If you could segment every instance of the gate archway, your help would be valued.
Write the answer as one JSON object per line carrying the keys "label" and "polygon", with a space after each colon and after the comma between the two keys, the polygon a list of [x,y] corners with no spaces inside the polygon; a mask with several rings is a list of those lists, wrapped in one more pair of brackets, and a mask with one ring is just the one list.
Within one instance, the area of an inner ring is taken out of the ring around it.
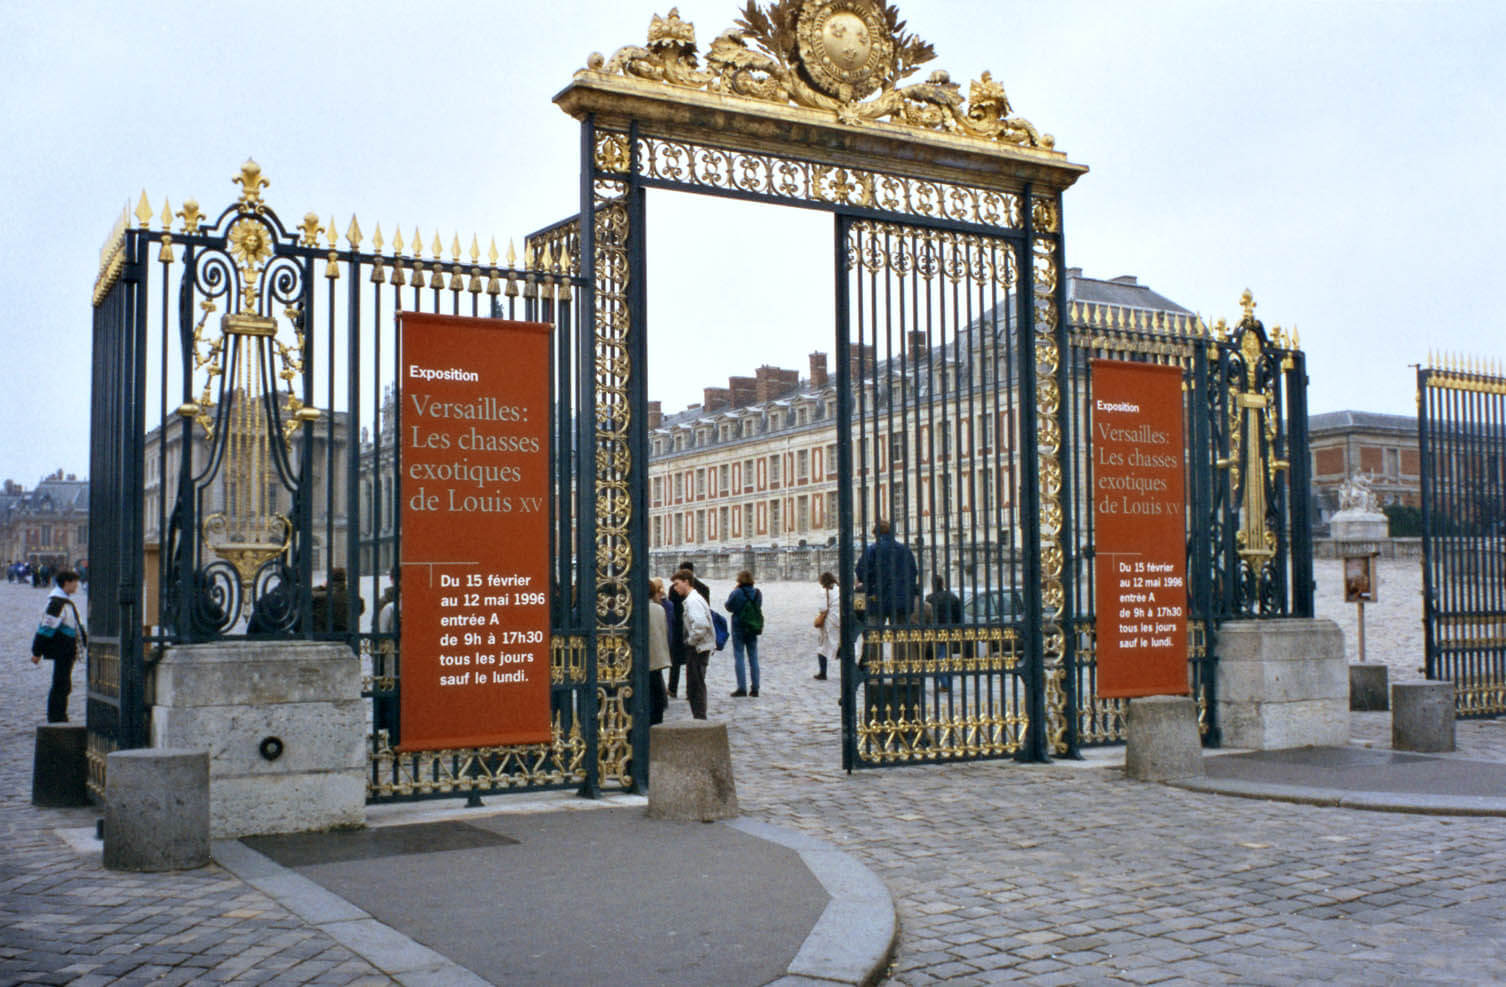
{"label": "gate archway", "polygon": [[915,579],[941,578],[975,602],[962,622],[942,627],[923,619],[918,604],[843,647],[844,767],[981,757],[1044,758],[1049,750],[1047,692],[1071,657],[1070,566],[1065,405],[1066,340],[1062,194],[1084,171],[1011,109],[1002,87],[986,72],[964,92],[944,71],[911,85],[903,80],[934,55],[929,45],[905,29],[895,9],[863,0],[792,0],[749,9],[699,57],[693,26],[672,12],[651,22],[647,44],[592,58],[555,100],[581,123],[581,212],[539,239],[565,238],[578,260],[588,313],[577,350],[595,364],[578,401],[579,476],[595,476],[578,491],[578,557],[595,561],[595,607],[578,610],[603,705],[631,728],[634,776],[646,766],[648,731],[632,697],[646,695],[646,621],[640,618],[648,574],[645,200],[648,189],[671,189],[824,211],[834,215],[835,317],[838,409],[839,539],[845,628],[870,594],[855,597],[851,576],[872,525],[884,520],[916,558]]}

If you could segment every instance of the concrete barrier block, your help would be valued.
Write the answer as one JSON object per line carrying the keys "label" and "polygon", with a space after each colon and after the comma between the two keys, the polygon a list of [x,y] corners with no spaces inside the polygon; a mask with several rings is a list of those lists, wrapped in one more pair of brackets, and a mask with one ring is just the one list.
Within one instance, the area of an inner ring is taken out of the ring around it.
{"label": "concrete barrier block", "polygon": [[146,748],[109,753],[106,765],[106,803],[103,862],[107,869],[131,871],[157,871],[190,869],[206,865],[210,860],[209,791],[209,757],[206,751]]}
{"label": "concrete barrier block", "polygon": [[721,722],[694,721],[687,723],[653,725],[650,732],[650,774],[647,813],[654,818],[709,821],[736,817],[739,813],[726,724]]}
{"label": "concrete barrier block", "polygon": [[1154,696],[1131,699],[1126,722],[1126,774],[1136,780],[1156,781],[1203,775],[1205,771],[1197,720],[1197,706],[1189,696]]}
{"label": "concrete barrier block", "polygon": [[1349,674],[1350,711],[1384,711],[1389,709],[1388,666],[1380,663],[1367,662],[1350,664],[1348,668]]}
{"label": "concrete barrier block", "polygon": [[155,704],[170,707],[192,707],[214,705],[261,705],[324,701],[334,697],[361,695],[361,661],[343,644],[296,641],[237,640],[195,645],[180,645],[167,649],[152,673]]}
{"label": "concrete barrier block", "polygon": [[1392,749],[1422,752],[1447,752],[1455,750],[1455,690],[1452,682],[1431,680],[1422,682],[1397,683],[1391,686]]}
{"label": "concrete barrier block", "polygon": [[1266,750],[1308,746],[1342,745],[1348,741],[1349,692],[1342,634],[1335,622],[1320,619],[1286,618],[1228,622],[1219,629],[1216,642],[1218,660],[1216,674],[1217,718],[1225,746]]}
{"label": "concrete barrier block", "polygon": [[38,726],[36,732],[32,789],[32,804],[44,807],[74,807],[88,805],[87,728],[82,724],[58,723]]}

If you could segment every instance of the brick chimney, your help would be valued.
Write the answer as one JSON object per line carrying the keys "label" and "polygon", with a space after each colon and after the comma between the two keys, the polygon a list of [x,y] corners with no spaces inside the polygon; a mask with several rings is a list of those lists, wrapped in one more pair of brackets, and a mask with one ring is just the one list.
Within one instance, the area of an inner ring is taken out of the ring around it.
{"label": "brick chimney", "polygon": [[799,372],[765,365],[755,371],[755,392],[756,400],[761,403],[781,397],[798,389]]}
{"label": "brick chimney", "polygon": [[928,358],[928,349],[925,331],[911,331],[908,335],[908,344],[909,348],[908,357],[911,362],[918,362]]}
{"label": "brick chimney", "polygon": [[810,353],[809,359],[810,373],[810,380],[812,387],[819,390],[826,387],[828,383],[827,354],[823,352]]}
{"label": "brick chimney", "polygon": [[852,381],[856,382],[872,375],[876,371],[875,350],[872,345],[852,345],[849,350],[850,373]]}
{"label": "brick chimney", "polygon": [[731,402],[734,407],[745,407],[754,403],[756,399],[756,379],[748,377],[729,377],[728,383],[731,396]]}
{"label": "brick chimney", "polygon": [[663,421],[662,402],[658,401],[649,401],[647,404],[647,412],[646,419],[647,427],[651,430],[660,427]]}
{"label": "brick chimney", "polygon": [[731,402],[731,388],[725,388],[705,387],[703,391],[703,406],[706,412],[714,412],[728,407]]}

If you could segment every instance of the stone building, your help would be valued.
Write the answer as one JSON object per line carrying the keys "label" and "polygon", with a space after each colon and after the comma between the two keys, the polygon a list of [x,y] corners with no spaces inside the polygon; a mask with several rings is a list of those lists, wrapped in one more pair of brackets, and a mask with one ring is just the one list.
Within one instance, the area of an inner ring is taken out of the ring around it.
{"label": "stone building", "polygon": [[1329,519],[1339,508],[1339,489],[1350,476],[1363,474],[1370,478],[1370,487],[1380,508],[1395,505],[1420,508],[1421,476],[1417,421],[1413,416],[1347,410],[1310,416],[1308,422],[1314,493],[1317,504],[1313,525],[1320,530],[1326,530]]}
{"label": "stone building", "polygon": [[14,481],[6,480],[0,497],[0,562],[26,561],[35,566],[61,567],[78,565],[87,561],[89,540],[89,482],[60,470],[41,480],[30,492]]}
{"label": "stone building", "polygon": [[[654,572],[669,572],[682,557],[696,560],[698,569],[724,579],[746,566],[766,578],[811,579],[824,568],[835,568],[838,527],[837,397],[835,372],[825,352],[813,352],[804,372],[764,364],[750,375],[730,377],[724,386],[706,386],[701,403],[666,416],[659,402],[649,402],[649,540]],[[1145,317],[1188,318],[1192,313],[1129,276],[1103,280],[1085,277],[1077,267],[1068,269],[1068,307],[1091,305]],[[996,415],[972,416],[961,426],[1015,449],[1013,413],[1001,407]],[[909,499],[895,491],[894,503],[925,504],[928,477],[918,459],[898,481],[923,495]],[[892,368],[874,363],[872,354],[852,353],[854,376],[886,378]],[[946,367],[927,368],[929,376],[969,374],[969,356],[945,355]],[[1000,469],[1001,477],[979,476],[1003,500],[1012,495]],[[898,382],[916,401],[932,400],[918,384]],[[994,321],[990,312],[967,329],[969,335]],[[905,443],[905,436],[886,436],[879,424],[879,442]],[[954,514],[969,510],[965,495],[959,490]]]}

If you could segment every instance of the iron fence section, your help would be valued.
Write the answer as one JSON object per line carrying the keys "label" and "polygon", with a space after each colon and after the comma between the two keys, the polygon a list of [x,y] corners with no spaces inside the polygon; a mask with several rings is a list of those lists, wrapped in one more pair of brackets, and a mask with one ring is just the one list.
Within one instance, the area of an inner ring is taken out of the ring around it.
{"label": "iron fence section", "polygon": [[[177,214],[167,207],[156,230],[144,200],[135,225],[118,226],[96,287],[91,506],[95,584],[117,592],[94,595],[88,620],[101,660],[90,662],[90,731],[101,780],[104,753],[147,743],[145,685],[149,663],[165,646],[246,637],[336,641],[360,654],[372,717],[370,799],[588,785],[597,735],[591,677],[581,657],[581,631],[558,597],[576,585],[571,551],[554,552],[551,669],[554,739],[549,745],[420,753],[400,751],[401,629],[378,619],[382,606],[397,602],[400,555],[397,316],[402,311],[546,321],[555,326],[551,401],[557,436],[574,420],[579,281],[565,252],[528,247],[522,262],[453,241],[396,233],[388,244],[378,227],[369,242],[353,218],[343,236],[312,214],[290,227],[261,199],[261,171],[249,161],[240,175],[242,197],[211,220],[190,200]],[[578,515],[568,477],[579,471],[572,444],[551,442],[552,514],[568,530]]]}
{"label": "iron fence section", "polygon": [[1453,681],[1457,715],[1468,719],[1506,714],[1506,377],[1454,366],[1445,368],[1425,367],[1418,369],[1419,440],[1422,482],[1423,611],[1427,678]]}
{"label": "iron fence section", "polygon": [[1087,426],[1092,417],[1091,360],[1098,358],[1176,366],[1183,372],[1184,461],[1186,465],[1186,548],[1189,691],[1198,703],[1200,730],[1210,747],[1218,744],[1215,648],[1219,624],[1229,620],[1312,615],[1311,531],[1307,511],[1310,476],[1306,424],[1306,379],[1303,353],[1279,331],[1271,338],[1250,312],[1232,331],[1219,324],[1211,330],[1190,313],[1077,303],[1073,307],[1068,377],[1073,431],[1071,459],[1074,478],[1075,650],[1066,678],[1075,712],[1058,752],[1124,741],[1126,701],[1098,696],[1097,685],[1092,436]]}

